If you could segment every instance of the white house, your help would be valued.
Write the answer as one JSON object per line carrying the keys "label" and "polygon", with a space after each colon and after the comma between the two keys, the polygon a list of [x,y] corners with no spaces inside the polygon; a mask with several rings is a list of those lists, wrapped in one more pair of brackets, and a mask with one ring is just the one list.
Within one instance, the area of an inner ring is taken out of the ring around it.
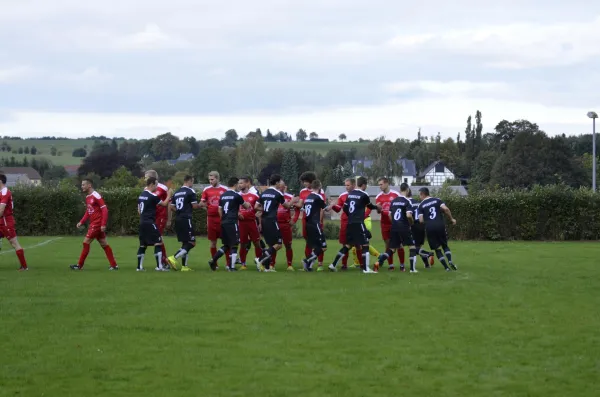
{"label": "white house", "polygon": [[419,177],[424,181],[428,182],[432,186],[441,186],[448,180],[457,179],[454,173],[446,167],[442,161],[436,161],[432,163],[419,174]]}
{"label": "white house", "polygon": [[[392,183],[394,186],[398,186],[402,183],[407,183],[411,185],[415,182],[417,177],[416,166],[415,161],[403,158],[397,160],[397,163],[402,166],[402,176],[396,176],[392,178]],[[352,172],[356,175],[364,172],[364,170],[370,168],[374,161],[366,159],[362,159],[360,160],[352,160]]]}

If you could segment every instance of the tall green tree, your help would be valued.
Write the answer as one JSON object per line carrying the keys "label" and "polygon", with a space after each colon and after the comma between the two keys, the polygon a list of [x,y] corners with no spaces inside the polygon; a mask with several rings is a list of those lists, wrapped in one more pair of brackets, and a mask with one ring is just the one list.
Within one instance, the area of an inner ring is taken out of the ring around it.
{"label": "tall green tree", "polygon": [[290,191],[296,194],[299,193],[299,178],[298,165],[296,160],[296,156],[292,148],[285,151],[281,168],[281,172],[283,180],[285,181]]}
{"label": "tall green tree", "polygon": [[212,147],[208,147],[201,150],[199,154],[192,162],[191,171],[195,178],[200,183],[207,183],[208,179],[208,173],[212,171],[218,171],[221,177],[221,181],[225,181],[234,173],[232,172],[230,159],[222,150]]}
{"label": "tall green tree", "polygon": [[299,141],[306,141],[308,135],[304,129],[299,129],[297,133],[296,134],[296,140]]}
{"label": "tall green tree", "polygon": [[263,167],[267,164],[266,145],[261,135],[255,134],[254,135],[246,138],[238,147],[237,163],[236,168],[238,175],[248,175],[254,178],[258,177]]}

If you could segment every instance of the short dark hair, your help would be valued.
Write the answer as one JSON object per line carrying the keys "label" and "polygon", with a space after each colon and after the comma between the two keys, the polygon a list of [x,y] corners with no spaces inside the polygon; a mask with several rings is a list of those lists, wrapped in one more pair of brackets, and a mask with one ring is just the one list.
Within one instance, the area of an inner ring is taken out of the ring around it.
{"label": "short dark hair", "polygon": [[409,186],[408,192],[407,190],[407,195],[405,196],[409,197],[412,197],[412,190]]}
{"label": "short dark hair", "polygon": [[92,179],[88,178],[84,178],[82,181],[82,182],[86,182],[91,185],[92,185],[92,188],[94,184]]}
{"label": "short dark hair", "polygon": [[356,185],[359,187],[368,185],[367,184],[367,178],[361,176],[356,179]]}
{"label": "short dark hair", "polygon": [[382,182],[390,184],[389,183],[389,179],[385,177],[380,177],[378,180],[378,182]]}
{"label": "short dark hair", "polygon": [[408,184],[406,183],[402,183],[400,186],[400,191],[403,192],[408,192],[406,191],[410,192],[410,188]]}
{"label": "short dark hair", "polygon": [[185,175],[184,178],[184,182],[189,182],[194,180],[194,177],[190,175]]}
{"label": "short dark hair", "polygon": [[239,182],[239,178],[235,177],[232,177],[228,179],[228,187],[233,187],[237,186],[238,182]]}
{"label": "short dark hair", "polygon": [[274,174],[270,176],[269,181],[270,186],[273,186],[280,182],[282,178],[279,174]]}
{"label": "short dark hair", "polygon": [[430,194],[429,189],[427,187],[423,187],[419,189],[419,192],[427,196],[431,195]]}
{"label": "short dark hair", "polygon": [[314,190],[320,190],[322,188],[322,184],[320,180],[316,179],[311,184],[311,189]]}
{"label": "short dark hair", "polygon": [[146,186],[149,186],[157,183],[157,178],[153,177],[150,177],[146,179]]}
{"label": "short dark hair", "polygon": [[242,181],[248,182],[251,183],[253,182],[251,177],[247,176],[243,176],[239,179]]}
{"label": "short dark hair", "polygon": [[0,181],[4,184],[8,183],[7,182],[7,178],[6,175],[2,174],[0,174]]}
{"label": "short dark hair", "polygon": [[311,171],[306,171],[300,175],[300,181],[303,182],[307,182],[311,183],[317,179],[317,177],[315,173]]}

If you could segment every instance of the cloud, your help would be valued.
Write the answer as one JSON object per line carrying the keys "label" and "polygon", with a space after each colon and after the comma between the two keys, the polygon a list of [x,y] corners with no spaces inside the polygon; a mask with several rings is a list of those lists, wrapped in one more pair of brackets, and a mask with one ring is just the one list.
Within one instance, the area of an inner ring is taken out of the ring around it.
{"label": "cloud", "polygon": [[15,66],[17,67],[4,68],[0,68],[0,84],[14,84],[22,81],[34,75],[34,69],[29,66]]}
{"label": "cloud", "polygon": [[490,82],[452,81],[444,82],[427,80],[429,81],[410,81],[390,83],[384,85],[384,89],[388,92],[393,93],[422,92],[451,97],[467,95],[488,95],[492,97],[496,95],[500,95],[509,91],[509,84],[501,82]]}

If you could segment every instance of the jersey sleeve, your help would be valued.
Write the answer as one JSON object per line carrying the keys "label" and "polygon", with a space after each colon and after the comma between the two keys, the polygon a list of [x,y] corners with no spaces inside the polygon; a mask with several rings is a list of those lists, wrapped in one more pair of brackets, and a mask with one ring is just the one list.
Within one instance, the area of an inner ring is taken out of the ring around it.
{"label": "jersey sleeve", "polygon": [[174,194],[171,198],[170,203],[174,205],[176,205],[176,199]]}
{"label": "jersey sleeve", "polygon": [[4,205],[8,206],[9,203],[11,198],[10,194],[5,194],[7,195],[2,195],[2,198],[0,200],[0,204],[4,204]]}
{"label": "jersey sleeve", "polygon": [[190,198],[190,202],[193,204],[197,204],[198,202],[198,198],[196,192],[193,192],[193,191],[189,193]]}
{"label": "jersey sleeve", "polygon": [[207,189],[204,189],[201,196],[201,201],[205,202],[208,201],[208,196]]}
{"label": "jersey sleeve", "polygon": [[279,194],[278,196],[277,194],[277,202],[280,204],[284,204],[285,202],[285,196],[284,198],[283,194]]}
{"label": "jersey sleeve", "polygon": [[239,205],[242,206],[245,202],[244,198],[239,194],[236,195],[236,200]]}
{"label": "jersey sleeve", "polygon": [[155,206],[157,206],[162,200],[156,195],[151,195],[151,204]]}

